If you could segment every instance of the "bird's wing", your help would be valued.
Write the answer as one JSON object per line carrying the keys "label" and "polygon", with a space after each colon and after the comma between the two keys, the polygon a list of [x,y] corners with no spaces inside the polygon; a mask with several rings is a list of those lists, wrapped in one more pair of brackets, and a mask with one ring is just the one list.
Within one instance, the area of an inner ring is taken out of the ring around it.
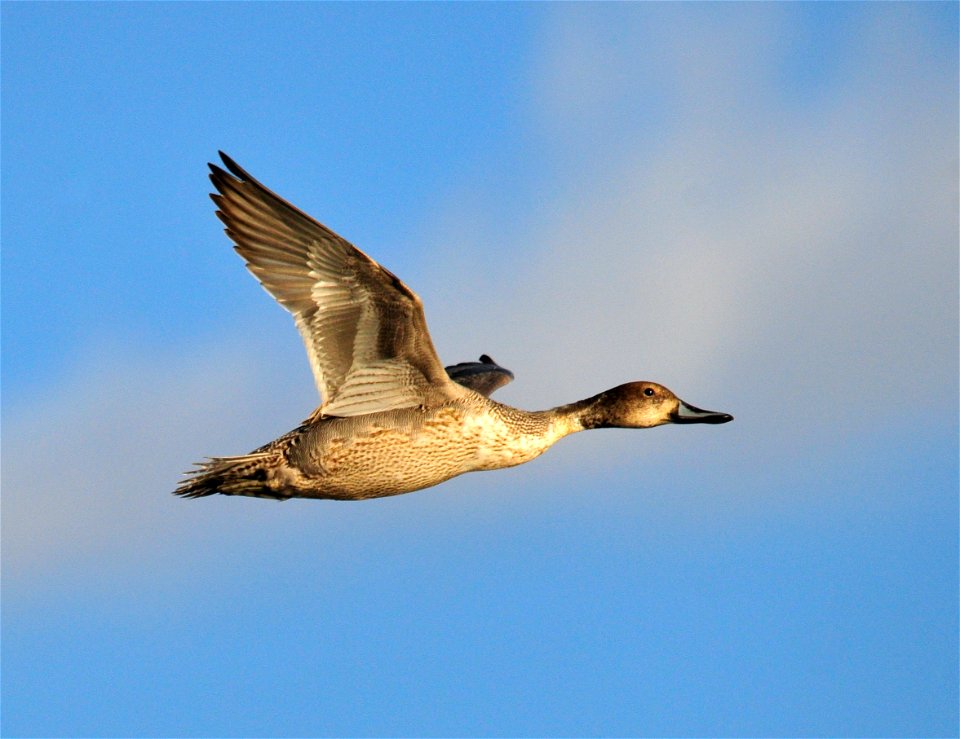
{"label": "bird's wing", "polygon": [[456,387],[449,379],[438,358],[427,329],[421,299],[396,276],[330,230],[265,187],[221,152],[226,171],[211,163],[211,180],[219,194],[211,194],[227,232],[249,269],[271,295],[292,314],[304,341],[315,381],[324,403],[318,411],[325,415],[354,416],[385,410],[433,404],[457,395]]}
{"label": "bird's wing", "polygon": [[512,381],[515,377],[511,371],[499,365],[488,355],[484,354],[480,357],[478,362],[464,362],[445,367],[445,371],[451,379],[460,384],[485,396],[490,397],[496,390]]}

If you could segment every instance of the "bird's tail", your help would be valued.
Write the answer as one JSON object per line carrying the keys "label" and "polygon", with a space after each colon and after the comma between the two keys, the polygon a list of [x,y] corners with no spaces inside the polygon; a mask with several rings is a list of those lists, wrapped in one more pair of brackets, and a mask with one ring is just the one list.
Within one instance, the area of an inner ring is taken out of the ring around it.
{"label": "bird's tail", "polygon": [[276,453],[264,452],[239,456],[211,458],[204,462],[196,463],[196,469],[190,471],[173,493],[186,498],[196,498],[215,494],[251,496],[284,499],[290,496],[269,483],[273,477],[271,470],[280,461]]}

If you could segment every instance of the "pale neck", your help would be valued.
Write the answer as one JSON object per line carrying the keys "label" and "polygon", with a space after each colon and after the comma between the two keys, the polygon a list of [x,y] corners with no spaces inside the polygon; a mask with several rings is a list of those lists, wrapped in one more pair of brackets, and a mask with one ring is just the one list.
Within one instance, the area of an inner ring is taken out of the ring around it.
{"label": "pale neck", "polygon": [[602,402],[604,392],[589,398],[556,407],[549,410],[540,412],[549,418],[558,438],[584,430],[604,427],[609,425]]}

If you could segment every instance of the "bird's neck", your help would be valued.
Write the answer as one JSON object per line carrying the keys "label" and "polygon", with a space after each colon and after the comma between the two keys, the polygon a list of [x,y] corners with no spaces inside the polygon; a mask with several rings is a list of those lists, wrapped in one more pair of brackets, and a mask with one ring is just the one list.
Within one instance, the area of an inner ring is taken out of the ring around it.
{"label": "bird's neck", "polygon": [[552,418],[560,436],[564,436],[584,430],[607,427],[611,426],[603,401],[604,392],[592,397],[556,407],[544,412]]}

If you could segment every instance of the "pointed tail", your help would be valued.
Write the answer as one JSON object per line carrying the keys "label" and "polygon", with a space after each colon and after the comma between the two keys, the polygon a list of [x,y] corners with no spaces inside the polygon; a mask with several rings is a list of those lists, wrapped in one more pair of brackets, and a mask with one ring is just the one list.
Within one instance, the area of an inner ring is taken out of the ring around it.
{"label": "pointed tail", "polygon": [[271,470],[279,462],[276,453],[255,453],[247,455],[230,457],[216,457],[196,464],[196,469],[190,471],[173,493],[186,498],[204,497],[215,494],[251,496],[284,499],[290,496],[270,485]]}

